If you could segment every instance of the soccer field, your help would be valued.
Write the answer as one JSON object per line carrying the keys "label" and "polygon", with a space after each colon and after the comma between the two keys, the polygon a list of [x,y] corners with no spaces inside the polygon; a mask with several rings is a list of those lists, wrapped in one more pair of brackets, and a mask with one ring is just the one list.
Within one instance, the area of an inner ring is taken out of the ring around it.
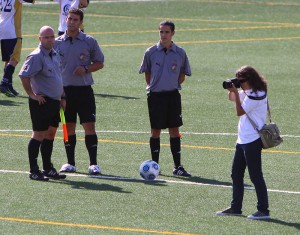
{"label": "soccer field", "polygon": [[[23,46],[20,63],[17,67],[14,76],[14,86],[21,94],[15,98],[9,98],[0,93],[0,189],[0,234],[175,234],[300,234],[300,183],[300,150],[299,143],[300,133],[299,92],[300,4],[299,0],[199,0],[167,1],[126,0],[92,1],[85,12],[84,24],[86,33],[96,38],[105,54],[105,67],[94,74],[94,89],[97,108],[97,129],[99,141],[98,162],[104,175],[93,177],[88,176],[88,156],[85,146],[83,129],[78,125],[76,156],[77,174],[68,174],[66,180],[43,182],[31,181],[28,176],[29,165],[26,147],[31,137],[31,125],[26,94],[17,75],[27,55],[38,46],[38,30],[44,25],[51,25],[57,32],[59,5],[51,1],[37,1],[35,5],[25,4],[23,8]],[[229,206],[232,194],[230,173],[236,138],[238,118],[235,113],[234,104],[227,100],[227,91],[222,88],[223,81],[234,76],[236,70],[243,65],[250,65],[258,69],[268,80],[268,95],[273,119],[280,128],[284,141],[280,146],[263,151],[263,172],[269,192],[270,211],[272,219],[268,221],[253,221],[246,218],[256,211],[256,195],[246,170],[245,176],[245,192],[242,217],[218,217],[215,213]],[[149,144],[150,126],[148,116],[144,75],[137,73],[146,48],[159,41],[158,24],[165,19],[172,19],[176,25],[174,42],[185,48],[191,64],[192,76],[186,78],[181,92],[183,108],[182,147],[182,164],[194,176],[190,178],[174,177],[172,173],[173,166],[168,134],[164,131],[161,137],[162,144],[160,166],[162,173],[154,182],[143,181],[139,175],[139,165],[150,157]],[[54,143],[53,158],[54,165],[58,170],[66,161],[61,126]],[[1,65],[0,72],[2,77],[3,69]]]}

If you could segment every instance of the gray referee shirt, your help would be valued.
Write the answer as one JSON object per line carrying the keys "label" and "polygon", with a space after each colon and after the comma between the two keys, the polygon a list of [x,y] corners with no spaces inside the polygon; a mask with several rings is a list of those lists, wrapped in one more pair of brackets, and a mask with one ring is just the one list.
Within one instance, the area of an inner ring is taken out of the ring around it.
{"label": "gray referee shirt", "polygon": [[19,76],[21,79],[26,77],[30,78],[31,87],[34,93],[46,96],[56,100],[60,100],[63,93],[63,87],[61,74],[60,69],[60,58],[57,52],[51,50],[52,58],[50,57],[49,52],[44,48],[40,44],[31,54],[27,56],[26,60],[21,69],[19,73]]}
{"label": "gray referee shirt", "polygon": [[104,55],[101,50],[96,40],[92,37],[81,32],[74,38],[69,37],[66,33],[57,38],[54,47],[56,51],[57,51],[61,58],[61,64],[63,84],[65,86],[88,86],[94,84],[92,73],[86,73],[81,76],[74,75],[74,71],[77,66],[85,66],[89,65],[93,62],[100,62],[104,64]]}
{"label": "gray referee shirt", "polygon": [[179,82],[179,75],[184,74],[191,77],[191,70],[188,58],[184,49],[180,47],[173,43],[171,48],[166,52],[162,46],[159,41],[157,44],[147,49],[144,55],[144,57],[139,71],[140,75],[142,73],[148,72],[151,74],[150,83],[150,91],[157,92],[177,90],[181,89]]}

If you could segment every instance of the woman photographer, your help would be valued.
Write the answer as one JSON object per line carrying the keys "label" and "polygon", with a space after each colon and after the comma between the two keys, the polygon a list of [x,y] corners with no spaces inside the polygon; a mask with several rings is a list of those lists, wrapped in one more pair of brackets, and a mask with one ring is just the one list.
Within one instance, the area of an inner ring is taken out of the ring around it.
{"label": "woman photographer", "polygon": [[263,76],[258,73],[252,66],[243,66],[236,71],[236,77],[242,89],[239,91],[233,83],[228,89],[229,100],[235,102],[236,112],[237,116],[239,116],[238,131],[238,135],[235,153],[233,158],[231,175],[233,186],[233,198],[231,202],[231,207],[217,213],[217,215],[233,215],[237,216],[242,215],[242,205],[244,193],[244,173],[247,166],[248,168],[250,178],[255,187],[257,198],[257,212],[247,217],[249,219],[261,220],[262,219],[270,219],[267,190],[262,171],[262,163],[261,159],[262,147],[262,143],[258,133],[249,120],[248,115],[256,124],[260,130],[265,123],[267,112],[267,83]]}

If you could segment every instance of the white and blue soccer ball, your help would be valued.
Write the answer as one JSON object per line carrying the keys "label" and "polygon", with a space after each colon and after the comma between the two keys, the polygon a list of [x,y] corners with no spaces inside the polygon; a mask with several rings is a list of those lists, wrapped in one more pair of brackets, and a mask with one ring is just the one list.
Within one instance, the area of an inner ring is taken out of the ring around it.
{"label": "white and blue soccer ball", "polygon": [[148,161],[144,161],[140,166],[139,171],[142,178],[146,180],[153,180],[157,178],[160,172],[160,168],[158,164],[155,161],[151,160],[146,160]]}

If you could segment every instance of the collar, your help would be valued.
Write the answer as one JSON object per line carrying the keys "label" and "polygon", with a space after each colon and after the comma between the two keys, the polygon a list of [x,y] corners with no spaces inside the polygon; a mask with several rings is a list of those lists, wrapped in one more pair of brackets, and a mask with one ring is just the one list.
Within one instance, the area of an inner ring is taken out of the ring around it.
{"label": "collar", "polygon": [[[84,36],[84,33],[82,31],[78,31],[80,32],[75,36],[75,39],[78,39],[82,41]],[[64,41],[66,41],[70,40],[71,37],[68,36],[67,31],[62,35],[63,42]]]}
{"label": "collar", "polygon": [[[160,43],[160,40],[156,45],[158,50],[161,51],[163,51],[165,47]],[[176,45],[173,41],[172,44],[170,48],[167,50],[171,50],[175,52],[176,52]]]}
{"label": "collar", "polygon": [[259,91],[255,93],[252,89],[247,89],[249,90],[244,90],[244,92],[249,99],[256,100],[262,100],[266,98],[267,97],[267,93],[263,91]]}
{"label": "collar", "polygon": [[44,54],[49,56],[49,54],[51,51],[53,56],[54,55],[55,57],[56,53],[54,49],[48,50],[44,48],[41,44],[39,44],[39,48],[42,52]]}

